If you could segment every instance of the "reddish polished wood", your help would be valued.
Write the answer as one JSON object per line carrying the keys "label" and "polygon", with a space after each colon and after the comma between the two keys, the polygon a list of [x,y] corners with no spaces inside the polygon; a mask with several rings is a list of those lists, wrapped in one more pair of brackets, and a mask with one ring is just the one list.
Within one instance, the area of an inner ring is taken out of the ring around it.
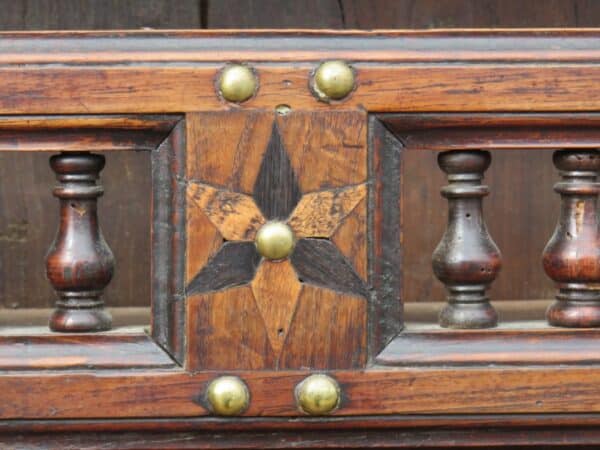
{"label": "reddish polished wood", "polygon": [[557,283],[559,291],[556,297],[557,301],[549,307],[546,314],[549,325],[568,327],[600,327],[600,231],[598,213],[598,195],[600,191],[600,183],[596,180],[600,169],[600,152],[596,150],[561,150],[554,153],[553,162],[560,172],[562,180],[555,184],[554,188],[561,196],[561,213],[555,231],[543,253],[543,266],[548,276]]}
{"label": "reddish polished wood", "polygon": [[441,312],[439,320],[441,327],[456,328],[485,328],[494,327],[497,323],[497,315],[490,303],[485,291],[498,274],[501,266],[501,257],[500,252],[488,233],[482,214],[482,198],[490,193],[488,187],[481,184],[484,172],[490,165],[491,157],[488,151],[469,150],[441,152],[438,156],[439,167],[448,175],[449,185],[442,188],[441,194],[448,199],[449,207],[448,225],[442,239],[433,254],[433,267],[436,277],[444,283],[449,293],[448,303]]}
{"label": "reddish polished wood", "polygon": [[112,278],[114,265],[114,257],[103,237],[98,224],[97,211],[97,198],[103,194],[103,188],[97,181],[105,163],[105,156],[89,153],[61,153],[50,158],[50,164],[59,182],[52,192],[60,201],[60,223],[56,238],[47,255],[46,261],[47,277],[56,291],[58,298],[55,310],[51,316],[49,325],[53,331],[72,332],[100,331],[110,329],[111,325],[111,316],[104,308],[104,304],[101,298],[102,291]]}

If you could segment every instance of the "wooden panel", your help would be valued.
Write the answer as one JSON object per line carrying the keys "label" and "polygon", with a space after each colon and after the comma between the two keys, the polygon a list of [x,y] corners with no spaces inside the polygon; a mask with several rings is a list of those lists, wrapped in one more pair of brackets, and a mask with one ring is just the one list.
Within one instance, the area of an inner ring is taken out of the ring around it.
{"label": "wooden panel", "polygon": [[332,242],[339,248],[340,252],[346,256],[352,263],[356,272],[363,280],[367,281],[367,248],[364,241],[367,237],[367,199],[363,198],[353,210],[337,228],[331,237]]}
{"label": "wooden panel", "polygon": [[229,369],[233,367],[242,367],[250,369],[261,369],[273,367],[274,356],[260,311],[257,306],[251,289],[248,285],[219,292],[187,297],[188,318],[187,323],[187,356],[186,367],[190,369],[209,367],[216,369]]}
{"label": "wooden panel", "polygon": [[[344,235],[353,243],[344,242],[338,247],[328,239],[366,196],[366,175],[367,157],[364,113],[347,111],[335,113],[293,112],[284,117],[268,112],[253,111],[245,119],[240,112],[189,115],[187,121],[191,120],[188,147],[188,192],[195,195],[188,196],[188,228],[200,214],[209,218],[227,241],[208,260],[204,252],[192,251],[187,253],[188,281],[188,369],[230,369],[241,368],[326,367],[345,368],[365,365],[365,356],[367,287],[348,258],[359,261],[364,269],[366,251],[365,222],[349,221]],[[259,256],[252,242],[255,232],[267,220],[283,220],[296,231],[298,241],[291,257],[283,262],[262,261],[257,269]],[[194,238],[187,243],[204,249],[216,246],[214,235],[193,230]],[[205,163],[201,155],[218,142],[223,167],[214,159]],[[307,329],[321,329],[322,339],[306,339]],[[260,133],[264,149],[244,137]],[[224,135],[223,130],[231,115],[234,133]],[[238,358],[242,347],[252,349],[252,357]],[[310,311],[307,305],[315,303],[321,295],[323,304]],[[245,292],[243,300],[230,293],[232,287],[237,292]],[[207,189],[213,192],[208,201],[202,200]],[[319,293],[322,288],[335,289],[331,294]],[[244,205],[252,204],[252,214]],[[242,189],[252,194],[239,193]]]}
{"label": "wooden panel", "polygon": [[326,191],[311,193],[304,196],[293,211],[289,221],[290,225],[298,237],[320,237],[329,238],[346,218],[366,196],[366,184],[344,188],[333,191]]}
{"label": "wooden panel", "polygon": [[286,342],[292,321],[302,321],[302,317],[295,317],[298,302],[301,295],[301,291],[306,290],[297,278],[294,268],[288,259],[283,261],[263,261],[251,285],[255,301],[260,313],[274,353],[279,356]]}
{"label": "wooden panel", "polygon": [[[165,450],[255,448],[268,449],[377,448],[416,449],[450,448],[480,450],[498,447],[508,450],[522,450],[526,448],[557,448],[587,450],[595,450],[600,439],[600,431],[592,426],[548,427],[538,427],[533,431],[525,428],[507,429],[490,428],[484,429],[428,429],[406,430],[364,430],[361,424],[356,426],[360,433],[348,430],[312,431],[307,430],[303,432],[283,430],[272,431],[259,429],[252,431],[198,433],[193,430],[186,432],[176,431],[159,433],[154,429],[143,432],[92,433],[78,432],[51,434],[47,432],[0,435],[0,444],[10,448],[17,443],[29,449],[42,450],[46,448],[72,448],[101,447],[108,450],[153,450],[159,448]],[[470,443],[467,447],[459,447],[460,443]],[[429,447],[423,447],[423,442],[427,443]]]}
{"label": "wooden panel", "polygon": [[118,0],[22,0],[15,2],[8,0],[1,0],[0,5],[3,13],[0,19],[0,29],[8,30],[93,29],[132,29],[145,27],[156,28],[196,28],[202,24],[200,2],[193,0],[182,0],[174,3],[167,0],[129,0],[125,2]]}
{"label": "wooden panel", "polygon": [[[287,337],[286,345],[280,360],[280,368],[312,367],[318,369],[331,369],[364,366],[366,361],[367,321],[367,304],[363,298],[358,296],[354,298],[328,289],[322,289],[309,285],[305,285],[301,292],[293,322]],[[326,326],[321,317],[327,317],[330,322],[330,326]],[[296,351],[304,346],[308,347],[307,351],[301,352]],[[310,346],[306,346],[307,342],[315,343]]]}
{"label": "wooden panel", "polygon": [[208,3],[206,22],[207,27],[215,29],[224,28],[344,28],[342,4],[335,0],[309,0],[302,2],[282,2],[278,0],[263,0],[259,2],[245,2],[240,9],[241,3],[235,0],[219,0],[221,1]]}
{"label": "wooden panel", "polygon": [[574,364],[583,365],[600,363],[600,355],[597,350],[597,343],[600,336],[600,331],[591,329],[574,331],[567,329],[545,327],[545,322],[530,323],[526,322],[522,325],[485,331],[475,330],[466,331],[433,329],[428,331],[415,329],[404,331],[390,343],[376,359],[378,364],[390,366],[421,366],[434,365],[455,366],[479,364],[508,365],[549,365]]}
{"label": "wooden panel", "polygon": [[372,115],[369,119],[370,179],[372,180],[371,199],[373,203],[373,211],[370,220],[371,229],[369,238],[374,244],[368,255],[369,282],[373,287],[377,301],[371,303],[369,311],[370,328],[369,341],[369,351],[371,358],[379,353],[383,348],[402,328],[403,306],[401,299],[403,276],[406,270],[402,270],[404,253],[403,238],[404,228],[401,199],[405,178],[401,174],[406,173],[403,164],[403,154],[400,143],[384,125]]}
{"label": "wooden panel", "polygon": [[[600,67],[593,64],[568,65],[562,66],[558,62],[538,65],[489,63],[474,66],[438,64],[429,67],[406,65],[386,66],[356,62],[355,67],[358,73],[358,87],[348,99],[335,105],[318,102],[307,88],[308,76],[315,64],[298,63],[291,67],[257,64],[262,87],[257,95],[244,104],[248,108],[274,108],[282,103],[296,109],[328,110],[361,107],[374,112],[417,111],[531,111],[533,104],[538,111],[553,111],[560,110],[585,111],[597,109],[596,95],[600,78]],[[32,67],[0,69],[0,107],[6,114],[45,114],[49,110],[62,114],[93,113],[110,113],[117,110],[129,113],[140,113],[221,110],[228,108],[215,94],[212,88],[214,77],[222,64],[181,67],[145,69],[132,64],[126,67],[110,67],[106,68],[78,67],[73,68],[47,67],[40,71]],[[37,92],[36,96],[29,95],[33,89]]]}
{"label": "wooden panel", "polygon": [[152,227],[151,238],[152,246],[151,263],[151,282],[142,283],[146,286],[151,285],[151,299],[152,317],[151,328],[153,339],[181,363],[185,343],[183,339],[185,318],[184,311],[185,263],[185,189],[180,180],[184,178],[185,163],[184,158],[185,148],[185,121],[181,120],[169,135],[152,154]]}
{"label": "wooden panel", "polygon": [[[552,367],[510,368],[472,367],[464,369],[432,368],[422,367],[387,370],[341,371],[329,372],[342,386],[343,396],[341,407],[332,414],[338,416],[404,414],[453,414],[600,413],[600,388],[597,382],[599,369],[592,367]],[[108,371],[99,375],[88,372],[52,373],[7,373],[0,375],[0,386],[5,402],[0,415],[1,419],[47,418],[57,419],[76,418],[186,417],[208,415],[199,399],[209,381],[221,373],[217,372],[189,373],[169,370],[159,371]],[[299,416],[293,393],[296,385],[312,372],[306,371],[256,371],[230,373],[241,377],[247,384],[252,397],[246,416]],[[25,402],[24,398],[37,400]]]}
{"label": "wooden panel", "polygon": [[121,334],[106,334],[66,335],[62,334],[24,335],[0,336],[0,369],[5,370],[33,370],[106,369],[133,368],[172,368],[176,364],[142,331],[134,333],[127,330],[121,330]]}
{"label": "wooden panel", "polygon": [[420,0],[416,2],[409,0],[377,0],[368,2],[363,0],[342,0],[346,21],[346,27],[351,28],[487,28],[532,27],[552,27],[597,26],[600,11],[596,2],[587,0],[530,0],[523,2],[516,0],[446,0],[442,2],[434,0]]}

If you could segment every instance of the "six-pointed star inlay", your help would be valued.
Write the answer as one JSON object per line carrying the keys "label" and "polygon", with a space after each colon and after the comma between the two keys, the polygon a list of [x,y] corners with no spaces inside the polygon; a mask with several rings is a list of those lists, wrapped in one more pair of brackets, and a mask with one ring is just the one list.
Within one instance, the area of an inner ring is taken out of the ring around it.
{"label": "six-pointed star inlay", "polygon": [[[271,345],[275,351],[280,351],[293,316],[303,283],[310,284],[340,292],[366,297],[367,289],[363,280],[357,274],[352,265],[329,239],[344,220],[366,196],[367,188],[365,183],[333,189],[322,190],[303,194],[281,139],[277,124],[275,123],[255,182],[252,196],[191,181],[187,200],[195,202],[223,237],[225,243],[189,283],[186,290],[188,295],[207,293],[250,283],[257,306],[264,320]],[[297,241],[289,258],[275,261],[260,257],[253,240],[260,228],[274,220],[290,226]]]}

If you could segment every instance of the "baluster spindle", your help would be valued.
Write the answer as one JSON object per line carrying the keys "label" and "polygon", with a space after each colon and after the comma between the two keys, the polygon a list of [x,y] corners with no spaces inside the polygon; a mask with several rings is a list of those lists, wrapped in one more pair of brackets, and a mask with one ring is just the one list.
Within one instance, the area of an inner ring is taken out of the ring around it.
{"label": "baluster spindle", "polygon": [[448,201],[449,207],[448,224],[443,237],[433,254],[433,270],[438,279],[444,283],[448,291],[448,303],[441,311],[439,320],[441,327],[458,328],[487,328],[497,325],[497,315],[486,294],[486,290],[497,275],[501,266],[501,257],[500,252],[488,233],[482,214],[482,198],[490,193],[488,187],[481,184],[483,174],[490,164],[491,156],[489,152],[476,150],[472,151],[445,151],[438,155],[438,164],[447,175],[449,184],[441,189],[441,193]]}
{"label": "baluster spindle", "polygon": [[561,197],[561,210],[559,220],[554,232],[543,253],[543,266],[548,276],[557,283],[558,292],[555,301],[548,309],[546,315],[550,325],[566,327],[600,327],[600,232],[598,216],[598,195],[600,191],[600,183],[596,180],[600,169],[600,152],[596,150],[561,150],[555,152],[553,156],[554,165],[559,169],[562,180],[555,184],[554,189]]}
{"label": "baluster spindle", "polygon": [[105,310],[101,295],[104,288],[111,281],[114,265],[113,254],[105,241],[99,228],[97,216],[97,198],[103,194],[103,188],[97,181],[106,159],[101,155],[85,153],[61,153],[50,158],[50,166],[56,174],[59,183],[52,192],[60,201],[60,223],[56,237],[46,257],[47,278],[55,289],[58,297],[56,308],[50,318],[50,328],[55,331],[70,332],[101,331],[111,328],[111,315]]}

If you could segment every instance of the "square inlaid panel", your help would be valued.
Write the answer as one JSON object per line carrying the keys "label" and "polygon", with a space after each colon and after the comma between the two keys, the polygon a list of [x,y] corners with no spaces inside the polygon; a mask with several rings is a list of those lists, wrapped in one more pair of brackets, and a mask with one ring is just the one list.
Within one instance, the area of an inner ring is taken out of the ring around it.
{"label": "square inlaid panel", "polygon": [[[367,213],[368,191],[367,120],[363,112],[293,112],[280,116],[276,112],[246,111],[215,113],[198,113],[187,116],[186,203],[186,336],[187,350],[186,367],[191,370],[214,369],[350,368],[365,366],[367,351],[367,316],[369,289],[367,277]],[[275,222],[292,233],[294,245],[283,257],[271,259],[256,246],[257,235]]]}

